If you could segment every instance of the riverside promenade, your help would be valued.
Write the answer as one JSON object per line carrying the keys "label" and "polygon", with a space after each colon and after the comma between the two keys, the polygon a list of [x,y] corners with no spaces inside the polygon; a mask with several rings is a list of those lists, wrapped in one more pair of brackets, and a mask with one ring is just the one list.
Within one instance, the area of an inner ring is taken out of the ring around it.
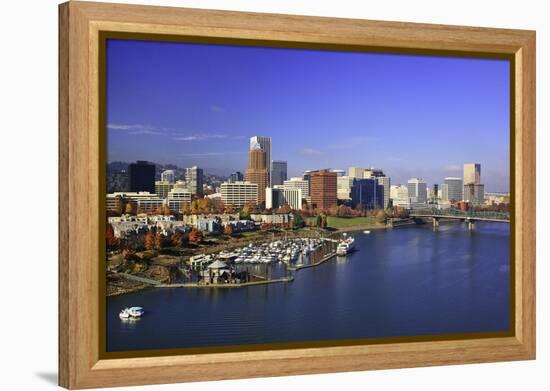
{"label": "riverside promenade", "polygon": [[261,285],[274,284],[272,283],[292,282],[294,279],[293,275],[288,277],[285,277],[260,281],[255,281],[239,283],[189,283],[159,284],[155,285],[155,288],[238,288],[250,286]]}

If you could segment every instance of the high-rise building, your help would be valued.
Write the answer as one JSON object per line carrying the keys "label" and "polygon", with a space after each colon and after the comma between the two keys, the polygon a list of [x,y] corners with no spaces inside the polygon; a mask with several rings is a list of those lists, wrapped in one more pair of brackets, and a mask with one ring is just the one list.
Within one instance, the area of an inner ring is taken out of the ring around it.
{"label": "high-rise building", "polygon": [[258,143],[261,148],[265,153],[265,163],[268,176],[268,185],[270,182],[270,177],[271,179],[270,173],[271,151],[271,137],[263,136],[254,136],[250,138],[250,150],[253,150]]}
{"label": "high-rise building", "polygon": [[[258,184],[254,183],[246,182],[225,182],[220,185],[221,198],[224,204],[232,205],[237,207],[241,207],[248,203],[253,202],[257,202],[258,198]],[[265,187],[264,189],[264,199],[265,197]]]}
{"label": "high-rise building", "polygon": [[326,169],[322,170],[312,171],[310,174],[310,190],[311,202],[314,207],[318,209],[327,209],[337,205],[337,174]]}
{"label": "high-rise building", "polygon": [[458,177],[447,177],[444,179],[444,183],[446,186],[446,191],[445,198],[443,198],[444,201],[455,202],[463,200],[463,183],[462,178]]}
{"label": "high-rise building", "polygon": [[294,210],[298,210],[302,209],[302,190],[298,188],[294,188],[296,189],[283,189],[282,193],[283,197],[283,205],[285,204],[289,206],[290,208]]}
{"label": "high-rise building", "polygon": [[376,209],[383,208],[384,203],[383,190],[383,186],[378,183],[377,179],[373,177],[374,178],[365,178],[361,179],[357,178],[353,178],[353,184],[351,190],[351,200],[354,207],[358,207],[360,205],[365,209]]}
{"label": "high-rise building", "polygon": [[194,195],[199,196],[197,197],[202,197],[203,193],[203,170],[196,166],[185,169],[185,176],[188,190]]}
{"label": "high-rise building", "polygon": [[249,163],[245,178],[247,182],[258,184],[258,196],[257,203],[260,204],[265,202],[265,190],[268,186],[268,183],[267,154],[257,142],[249,152]]}
{"label": "high-rise building", "polygon": [[383,198],[384,198],[383,205],[384,209],[388,208],[390,200],[390,195],[391,179],[384,174],[383,170],[375,168],[366,168],[363,172],[363,178],[376,178],[378,184],[382,186],[384,191]]}
{"label": "high-rise building", "polygon": [[270,186],[282,185],[287,179],[287,162],[280,160],[273,160],[271,163],[271,168],[270,173],[271,177],[271,181]]}
{"label": "high-rise building", "polygon": [[163,199],[167,198],[168,194],[174,187],[174,183],[171,183],[167,181],[156,181],[155,184],[155,193],[156,193],[158,197]]}
{"label": "high-rise building", "polygon": [[395,206],[405,207],[408,208],[409,206],[409,200],[408,185],[390,185],[390,197],[392,201],[392,205]]}
{"label": "high-rise building", "polygon": [[336,173],[337,177],[341,177],[345,175],[345,170],[339,169],[333,169],[329,171]]}
{"label": "high-rise building", "polygon": [[353,178],[349,176],[339,176],[341,177],[337,177],[337,199],[346,201],[351,200],[351,189],[353,184],[354,178]]}
{"label": "high-rise building", "polygon": [[427,201],[427,184],[422,180],[418,178],[414,178],[409,180],[407,184],[408,192],[408,196],[411,204],[425,204]]}
{"label": "high-rise building", "polygon": [[481,184],[481,171],[480,164],[476,163],[467,163],[465,164],[464,165],[464,185],[473,184],[477,185]]}
{"label": "high-rise building", "polygon": [[144,192],[155,193],[155,165],[146,161],[138,161],[135,163],[130,163],[128,170],[129,188],[130,192]]}
{"label": "high-rise building", "polygon": [[471,183],[464,185],[464,195],[463,197],[464,201],[469,202],[474,205],[478,206],[484,204],[484,200],[485,196],[484,191],[484,184],[475,184]]}
{"label": "high-rise building", "polygon": [[171,184],[175,183],[175,174],[174,170],[166,170],[161,173],[161,181],[170,183]]}
{"label": "high-rise building", "polygon": [[240,171],[236,171],[232,173],[231,172],[229,181],[232,182],[244,181],[244,177],[243,173],[239,172]]}

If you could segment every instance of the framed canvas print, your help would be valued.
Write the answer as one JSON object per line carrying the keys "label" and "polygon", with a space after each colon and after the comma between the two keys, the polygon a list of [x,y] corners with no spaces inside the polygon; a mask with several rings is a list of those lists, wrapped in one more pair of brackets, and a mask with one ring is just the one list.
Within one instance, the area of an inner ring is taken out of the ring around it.
{"label": "framed canvas print", "polygon": [[82,388],[530,359],[535,359],[535,32],[527,31],[79,2],[60,4],[60,244],[60,350],[59,354],[60,386]]}

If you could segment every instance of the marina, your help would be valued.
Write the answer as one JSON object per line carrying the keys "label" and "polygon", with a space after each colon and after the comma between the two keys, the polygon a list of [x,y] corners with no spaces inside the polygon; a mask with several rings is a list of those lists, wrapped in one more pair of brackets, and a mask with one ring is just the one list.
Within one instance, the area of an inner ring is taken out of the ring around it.
{"label": "marina", "polygon": [[305,267],[313,267],[336,256],[340,247],[340,255],[344,255],[351,250],[354,238],[344,235],[344,239],[324,238],[300,238],[284,239],[263,243],[251,244],[229,251],[222,251],[216,254],[201,254],[190,257],[183,270],[184,277],[177,283],[157,285],[157,287],[239,287],[276,282],[293,282],[293,277],[289,273]]}

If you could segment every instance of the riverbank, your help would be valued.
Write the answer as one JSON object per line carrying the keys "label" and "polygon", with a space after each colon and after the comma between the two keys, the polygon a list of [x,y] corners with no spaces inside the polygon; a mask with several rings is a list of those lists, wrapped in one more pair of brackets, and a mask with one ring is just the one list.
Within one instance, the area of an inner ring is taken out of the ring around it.
{"label": "riverbank", "polygon": [[[202,243],[179,249],[175,248],[163,249],[170,254],[157,254],[151,251],[137,253],[134,261],[127,265],[120,254],[111,256],[107,262],[108,268],[116,273],[107,273],[107,296],[115,296],[138,291],[156,285],[138,280],[141,278],[158,281],[159,285],[170,281],[170,268],[177,273],[182,264],[188,261],[192,256],[200,254],[217,254],[223,251],[230,252],[238,248],[245,247],[252,243],[259,244],[282,239],[303,238],[335,237],[340,234],[345,232],[386,229],[384,224],[377,223],[371,218],[353,218],[349,219],[339,218],[329,221],[334,225],[339,227],[325,230],[319,228],[311,227],[281,231],[257,231],[244,233],[234,237],[221,236],[209,238]],[[326,259],[319,261],[314,265],[293,266],[288,270],[298,270],[302,268],[315,266],[335,256],[333,253]],[[137,281],[130,278],[125,278],[124,274],[138,277]]]}

